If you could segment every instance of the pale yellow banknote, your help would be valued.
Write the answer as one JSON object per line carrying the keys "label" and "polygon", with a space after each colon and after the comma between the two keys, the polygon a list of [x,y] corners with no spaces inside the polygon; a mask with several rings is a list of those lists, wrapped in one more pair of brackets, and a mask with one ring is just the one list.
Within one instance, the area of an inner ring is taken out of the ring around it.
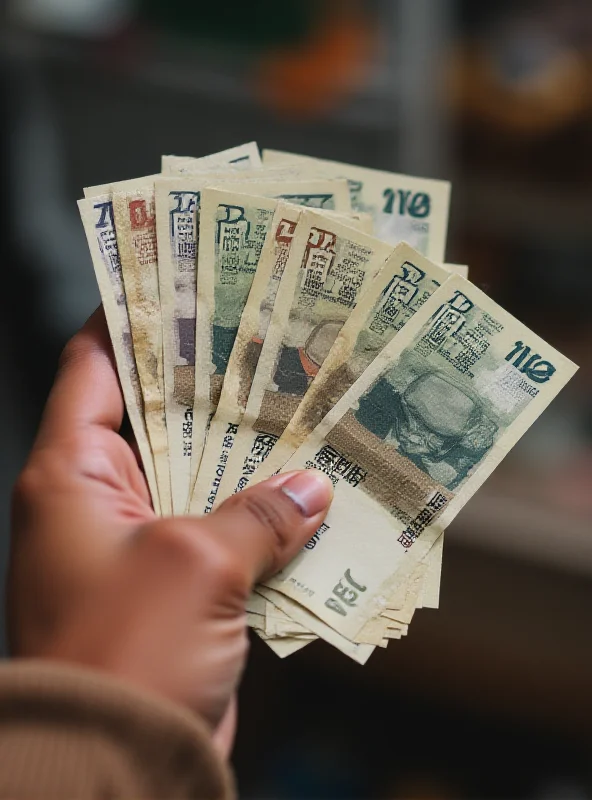
{"label": "pale yellow banknote", "polygon": [[245,487],[261,462],[266,458],[293,415],[331,348],[343,324],[392,251],[392,246],[341,223],[320,217],[306,210],[301,216],[276,298],[265,340],[262,346],[243,419],[239,427],[218,492],[216,502]]}
{"label": "pale yellow banknote", "polygon": [[393,244],[405,241],[432,260],[438,263],[444,262],[450,200],[450,186],[448,182],[392,173],[272,150],[263,150],[263,161],[265,165],[292,164],[312,169],[318,175],[347,179],[350,187],[353,209],[371,213],[374,219],[376,236]]}
{"label": "pale yellow banknote", "polygon": [[78,204],[87,238],[111,340],[127,412],[138,447],[155,512],[160,514],[160,503],[153,459],[145,423],[142,392],[136,365],[116,235],[111,193],[81,200]]}
{"label": "pale yellow banknote", "polygon": [[578,369],[574,365],[470,283],[454,275],[430,297],[400,333],[390,342],[288,462],[284,469],[317,468],[327,473],[335,484],[335,497],[324,524],[314,536],[314,547],[305,549],[292,563],[266,584],[296,601],[342,635],[353,640],[366,623],[383,612],[397,582],[399,569],[421,562],[447,526],[511,448]]}
{"label": "pale yellow banknote", "polygon": [[172,514],[171,490],[167,435],[164,406],[164,384],[161,316],[158,280],[158,262],[154,197],[154,184],[130,191],[113,193],[113,206],[121,264],[136,363],[144,401],[144,415],[153,456],[162,514]]}

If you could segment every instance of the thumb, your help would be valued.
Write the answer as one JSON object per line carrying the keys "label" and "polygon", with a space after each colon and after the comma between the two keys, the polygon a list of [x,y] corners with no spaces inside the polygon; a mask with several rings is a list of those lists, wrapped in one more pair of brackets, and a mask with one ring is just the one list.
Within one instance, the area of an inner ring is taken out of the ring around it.
{"label": "thumb", "polygon": [[333,486],[328,477],[315,469],[277,475],[229,498],[215,511],[203,520],[202,524],[213,536],[239,559],[253,584],[275,573],[292,560],[320,526],[327,512],[333,496]]}

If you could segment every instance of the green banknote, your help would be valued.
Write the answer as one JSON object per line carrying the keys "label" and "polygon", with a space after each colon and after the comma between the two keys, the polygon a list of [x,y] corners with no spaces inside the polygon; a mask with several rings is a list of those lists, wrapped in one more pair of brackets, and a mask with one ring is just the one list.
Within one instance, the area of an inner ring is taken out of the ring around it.
{"label": "green banknote", "polygon": [[335,484],[335,498],[325,522],[301,554],[266,585],[292,599],[341,634],[353,640],[368,623],[383,613],[402,573],[423,560],[447,526],[511,448],[578,369],[573,364],[462,277],[453,276],[433,294],[400,333],[383,350],[288,462],[284,469],[317,468],[327,473]]}

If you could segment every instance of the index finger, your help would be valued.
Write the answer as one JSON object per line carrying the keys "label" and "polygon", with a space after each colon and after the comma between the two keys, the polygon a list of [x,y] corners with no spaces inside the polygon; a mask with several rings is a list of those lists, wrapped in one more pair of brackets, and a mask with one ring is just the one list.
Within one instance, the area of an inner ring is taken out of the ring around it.
{"label": "index finger", "polygon": [[119,431],[124,416],[124,403],[114,361],[113,353],[104,313],[101,305],[91,316],[83,327],[67,344],[62,354],[57,374],[44,411],[37,442],[41,444],[65,437],[77,429],[97,426]]}

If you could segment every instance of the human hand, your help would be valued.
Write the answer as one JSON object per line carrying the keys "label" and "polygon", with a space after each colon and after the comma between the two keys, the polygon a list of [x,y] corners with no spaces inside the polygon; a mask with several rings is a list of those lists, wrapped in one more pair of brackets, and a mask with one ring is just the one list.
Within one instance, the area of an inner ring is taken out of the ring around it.
{"label": "human hand", "polygon": [[254,584],[287,564],[319,527],[333,495],[330,481],[318,471],[282,474],[232,497],[208,517],[155,519],[144,477],[131,447],[119,434],[124,408],[102,309],[98,310],[66,347],[33,450],[15,488],[13,502],[13,535],[8,585],[9,634],[14,656],[55,659],[100,669],[186,706],[203,716],[217,733],[221,748],[228,752],[233,735],[231,700],[239,682],[248,649],[245,602]]}

